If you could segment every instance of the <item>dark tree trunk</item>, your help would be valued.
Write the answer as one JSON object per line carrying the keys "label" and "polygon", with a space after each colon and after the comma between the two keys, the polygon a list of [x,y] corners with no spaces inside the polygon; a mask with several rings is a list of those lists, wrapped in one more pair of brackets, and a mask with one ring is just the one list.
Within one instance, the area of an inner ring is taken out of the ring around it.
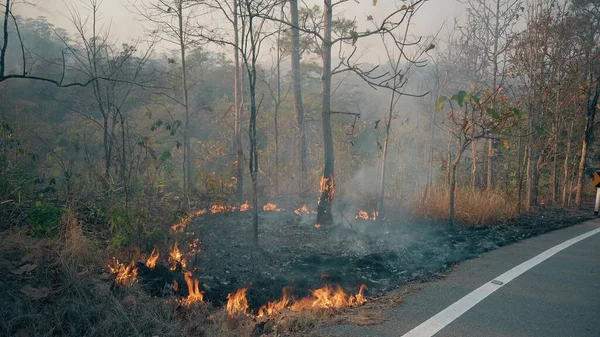
{"label": "dark tree trunk", "polygon": [[335,182],[334,175],[334,154],[333,139],[330,119],[331,91],[331,47],[332,15],[332,7],[331,0],[324,0],[324,35],[322,61],[323,61],[322,78],[322,126],[324,146],[324,167],[321,182],[316,225],[318,227],[332,224],[333,220],[331,208],[334,195]]}
{"label": "dark tree trunk", "polygon": [[303,194],[306,190],[307,170],[306,158],[307,154],[306,136],[305,134],[303,105],[302,92],[302,85],[300,69],[300,47],[298,23],[298,0],[290,0],[291,23],[294,28],[292,28],[292,40],[291,63],[291,67],[293,76],[292,87],[294,95],[294,112],[296,116],[296,121],[299,133],[298,141],[298,145],[297,145],[300,163],[300,190]]}

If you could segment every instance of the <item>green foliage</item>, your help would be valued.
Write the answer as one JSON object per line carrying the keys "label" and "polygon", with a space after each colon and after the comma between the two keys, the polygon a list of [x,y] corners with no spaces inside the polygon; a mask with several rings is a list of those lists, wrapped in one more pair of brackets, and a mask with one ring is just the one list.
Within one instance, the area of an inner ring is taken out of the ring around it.
{"label": "green foliage", "polygon": [[28,220],[32,227],[33,231],[33,235],[38,237],[51,236],[56,235],[55,231],[60,223],[63,211],[62,209],[49,203],[37,201],[29,210],[27,216]]}
{"label": "green foliage", "polygon": [[167,233],[159,225],[151,226],[152,221],[149,214],[142,210],[130,210],[123,207],[115,207],[110,212],[110,228],[112,235],[109,245],[109,250],[116,250],[127,247],[134,246],[140,247],[144,244],[150,246],[164,238]]}
{"label": "green foliage", "polygon": [[456,100],[460,107],[464,107],[466,100],[471,97],[467,92],[463,91],[459,91],[457,94],[452,97],[452,99]]}
{"label": "green foliage", "polygon": [[437,112],[441,112],[443,109],[445,103],[448,99],[448,97],[442,95],[442,96],[439,97],[437,102],[436,107]]}

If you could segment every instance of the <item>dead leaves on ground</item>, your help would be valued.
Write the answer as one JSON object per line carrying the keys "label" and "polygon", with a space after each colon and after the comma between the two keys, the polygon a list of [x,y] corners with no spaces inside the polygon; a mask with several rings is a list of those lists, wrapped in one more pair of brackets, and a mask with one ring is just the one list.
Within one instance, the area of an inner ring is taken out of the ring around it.
{"label": "dead leaves on ground", "polygon": [[51,294],[50,290],[47,288],[36,288],[29,286],[25,286],[20,289],[21,294],[22,293],[31,299],[35,301],[40,300],[47,297]]}
{"label": "dead leaves on ground", "polygon": [[23,275],[31,272],[36,269],[37,265],[35,264],[26,264],[17,269],[12,271],[11,272],[16,275]]}

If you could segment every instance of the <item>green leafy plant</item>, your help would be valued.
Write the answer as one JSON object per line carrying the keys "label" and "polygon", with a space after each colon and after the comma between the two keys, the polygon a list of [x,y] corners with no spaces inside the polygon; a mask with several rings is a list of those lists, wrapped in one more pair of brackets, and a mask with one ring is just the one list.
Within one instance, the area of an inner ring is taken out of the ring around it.
{"label": "green leafy plant", "polygon": [[60,223],[63,212],[61,208],[55,206],[49,203],[37,201],[28,211],[28,219],[33,231],[33,235],[38,237],[47,236],[52,236],[56,234],[55,231]]}

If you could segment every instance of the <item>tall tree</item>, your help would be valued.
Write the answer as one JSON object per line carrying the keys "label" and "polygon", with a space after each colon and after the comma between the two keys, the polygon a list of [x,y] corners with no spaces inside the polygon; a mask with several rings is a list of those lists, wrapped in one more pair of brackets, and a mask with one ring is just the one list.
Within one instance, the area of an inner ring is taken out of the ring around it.
{"label": "tall tree", "polygon": [[[161,35],[163,40],[171,43],[177,46],[180,58],[180,66],[181,94],[177,100],[183,110],[183,127],[181,131],[181,135],[183,139],[183,159],[182,164],[184,196],[188,207],[190,207],[190,201],[189,196],[194,184],[194,160],[190,142],[191,116],[187,76],[188,70],[186,66],[186,53],[189,47],[195,43],[194,38],[193,31],[197,24],[196,21],[198,15],[195,10],[201,3],[196,0],[168,0],[155,3],[148,3],[140,5],[135,2],[130,2],[131,6],[146,20],[156,26],[150,29],[153,33]],[[167,58],[167,63],[174,63],[174,60]]]}
{"label": "tall tree", "polygon": [[299,135],[297,145],[297,150],[300,161],[300,191],[304,193],[306,189],[307,171],[307,153],[306,136],[304,122],[304,115],[302,89],[302,82],[300,68],[300,37],[298,7],[298,0],[290,0],[290,19],[292,35],[291,56],[292,88],[294,95],[294,113],[296,117],[296,121]]}
{"label": "tall tree", "polygon": [[576,209],[580,209],[582,205],[584,178],[587,162],[590,144],[594,129],[595,117],[597,112],[600,92],[600,2],[592,0],[573,0],[573,7],[578,23],[577,34],[581,44],[581,50],[583,57],[583,65],[584,73],[582,80],[584,89],[585,101],[583,105],[585,120],[585,126],[581,143],[581,151],[579,164],[577,172],[577,178],[575,204]]}

